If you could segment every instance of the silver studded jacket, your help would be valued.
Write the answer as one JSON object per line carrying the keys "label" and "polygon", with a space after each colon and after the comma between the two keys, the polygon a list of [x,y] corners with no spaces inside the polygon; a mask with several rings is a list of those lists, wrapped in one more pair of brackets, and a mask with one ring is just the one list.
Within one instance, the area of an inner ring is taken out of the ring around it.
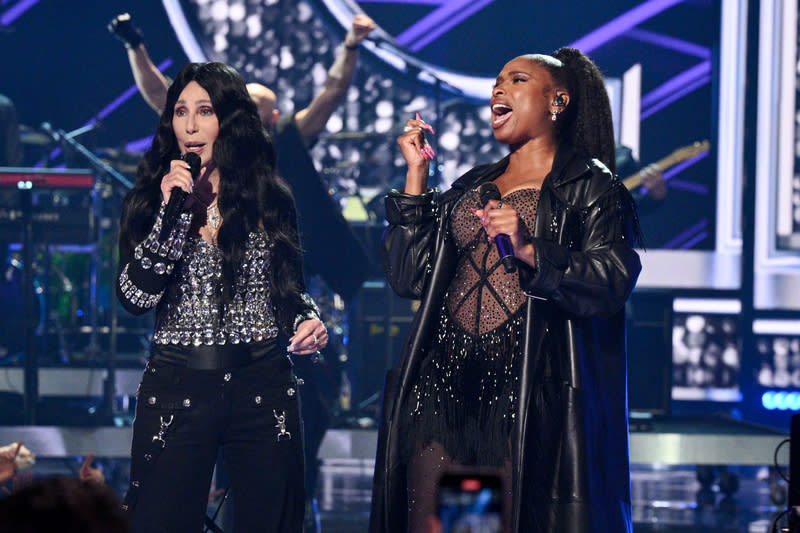
{"label": "silver studded jacket", "polygon": [[[124,307],[134,314],[141,314],[156,306],[156,321],[153,336],[153,343],[189,346],[218,345],[259,342],[277,337],[279,331],[270,294],[271,240],[265,231],[251,232],[246,243],[245,257],[237,276],[231,302],[221,304],[222,280],[222,255],[219,249],[196,235],[187,235],[193,218],[191,212],[182,213],[175,227],[159,241],[164,209],[163,202],[152,231],[130,254],[121,249],[117,293]],[[300,321],[319,316],[318,309],[308,294],[302,294],[304,307],[299,309],[294,324],[295,329]]]}

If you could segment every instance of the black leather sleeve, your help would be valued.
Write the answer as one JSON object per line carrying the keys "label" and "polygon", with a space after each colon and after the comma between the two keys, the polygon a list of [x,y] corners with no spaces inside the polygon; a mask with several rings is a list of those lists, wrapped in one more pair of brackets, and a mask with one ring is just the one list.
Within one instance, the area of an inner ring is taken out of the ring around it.
{"label": "black leather sleeve", "polygon": [[389,225],[384,234],[382,244],[382,263],[388,282],[398,295],[410,298],[421,298],[430,273],[436,238],[437,219],[436,194],[433,190],[421,195],[410,195],[393,190],[387,196],[385,201],[387,221]]}
{"label": "black leather sleeve", "polygon": [[534,247],[535,268],[521,268],[520,279],[523,290],[532,297],[550,300],[566,312],[578,316],[610,316],[621,309],[633,289],[641,269],[640,259],[634,248],[636,216],[632,198],[622,183],[615,179],[600,195],[587,206],[574,209],[566,217],[561,229],[571,235],[562,235],[559,243],[541,238],[530,239]]}

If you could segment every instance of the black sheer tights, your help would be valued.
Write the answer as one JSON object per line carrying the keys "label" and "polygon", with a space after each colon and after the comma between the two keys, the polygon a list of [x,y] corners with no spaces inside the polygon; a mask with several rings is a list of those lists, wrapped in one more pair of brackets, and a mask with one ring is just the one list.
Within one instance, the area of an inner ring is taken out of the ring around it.
{"label": "black sheer tights", "polygon": [[[442,445],[437,442],[432,442],[411,456],[408,463],[407,474],[408,533],[426,533],[430,532],[431,517],[437,516],[437,486],[440,478],[443,473],[454,471],[468,471],[468,467],[455,460],[450,456]],[[502,479],[504,488],[504,507],[510,510],[511,502],[512,470],[511,461],[507,460],[502,467],[497,469]]]}
{"label": "black sheer tights", "polygon": [[408,533],[427,533],[431,516],[437,515],[437,484],[442,473],[457,464],[439,443],[434,442],[412,455],[409,461],[407,473]]}

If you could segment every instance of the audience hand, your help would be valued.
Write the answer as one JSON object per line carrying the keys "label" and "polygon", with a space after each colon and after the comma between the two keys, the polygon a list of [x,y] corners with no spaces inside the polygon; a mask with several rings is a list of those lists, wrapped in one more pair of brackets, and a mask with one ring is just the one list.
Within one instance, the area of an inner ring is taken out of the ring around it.
{"label": "audience hand", "polygon": [[22,444],[22,440],[5,446],[0,447],[0,483],[4,483],[13,478],[18,471],[31,467],[35,462],[35,456]]}
{"label": "audience hand", "polygon": [[95,456],[92,452],[85,457],[79,472],[79,477],[81,481],[103,485],[105,482],[105,477],[102,469],[91,466]]}

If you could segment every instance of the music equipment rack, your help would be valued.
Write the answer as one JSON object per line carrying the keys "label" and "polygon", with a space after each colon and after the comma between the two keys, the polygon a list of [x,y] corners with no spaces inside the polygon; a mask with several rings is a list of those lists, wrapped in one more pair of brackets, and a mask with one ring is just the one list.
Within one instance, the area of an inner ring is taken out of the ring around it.
{"label": "music equipment rack", "polygon": [[94,175],[90,170],[64,169],[46,169],[11,167],[0,167],[0,239],[9,242],[21,242],[23,254],[23,312],[25,404],[26,423],[35,424],[39,393],[38,370],[38,355],[34,340],[36,323],[34,295],[27,288],[34,285],[34,244],[70,243],[75,244],[92,242],[96,236],[94,220]]}
{"label": "music equipment rack", "polygon": [[0,167],[0,239],[11,240],[20,239],[23,228],[23,221],[27,215],[26,210],[30,210],[30,216],[37,242],[45,242],[49,244],[82,244],[94,242],[94,218],[92,208],[92,194],[95,181],[93,174],[87,170],[42,169],[29,168]]}

